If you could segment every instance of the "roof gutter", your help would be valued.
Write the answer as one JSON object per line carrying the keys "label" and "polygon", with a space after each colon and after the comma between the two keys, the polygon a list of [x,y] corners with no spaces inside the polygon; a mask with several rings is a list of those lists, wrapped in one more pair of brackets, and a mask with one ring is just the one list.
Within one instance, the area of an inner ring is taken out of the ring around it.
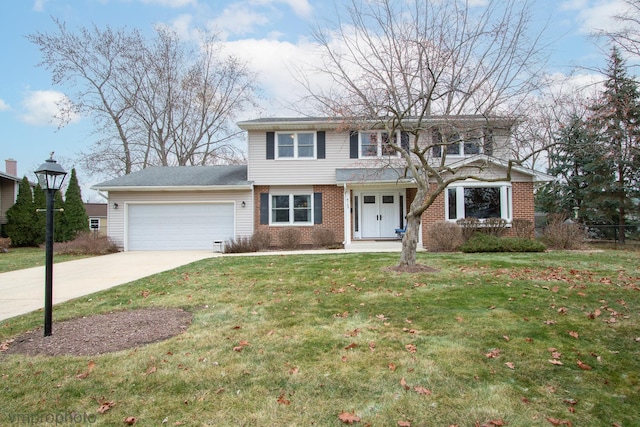
{"label": "roof gutter", "polygon": [[172,192],[183,191],[214,191],[245,190],[250,190],[254,187],[252,183],[251,184],[231,185],[210,185],[196,186],[192,185],[186,186],[92,186],[91,189],[95,190],[112,192],[123,191],[141,192],[146,191],[168,191]]}

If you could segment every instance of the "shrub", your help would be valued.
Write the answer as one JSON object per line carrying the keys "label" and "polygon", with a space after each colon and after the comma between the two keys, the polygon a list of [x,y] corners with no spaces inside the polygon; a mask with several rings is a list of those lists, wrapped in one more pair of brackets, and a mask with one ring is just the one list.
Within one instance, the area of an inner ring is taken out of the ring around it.
{"label": "shrub", "polygon": [[224,253],[240,253],[255,252],[259,250],[255,246],[252,237],[246,236],[242,236],[235,239],[232,239],[225,244],[224,249]]}
{"label": "shrub", "polygon": [[483,223],[480,229],[484,233],[494,236],[499,237],[503,236],[506,232],[507,228],[507,224],[508,224],[506,220],[502,218],[487,218]]}
{"label": "shrub", "polygon": [[0,238],[0,253],[6,253],[11,245],[11,239],[9,238]]}
{"label": "shrub", "polygon": [[294,228],[284,228],[278,233],[278,237],[279,245],[284,249],[296,249],[300,245],[301,237],[301,233],[298,229]]}
{"label": "shrub", "polygon": [[463,241],[463,232],[461,227],[453,223],[445,221],[439,221],[430,225],[427,229],[427,240],[425,243],[426,248],[430,251],[437,252],[449,252],[458,250]]}
{"label": "shrub", "polygon": [[253,235],[251,239],[253,245],[257,251],[266,250],[271,244],[271,235],[268,231],[264,230],[257,230]]}
{"label": "shrub", "polygon": [[477,233],[459,248],[465,253],[482,252],[542,252],[546,249],[545,245],[538,241],[534,240],[515,237],[499,237],[483,233]]}
{"label": "shrub", "polygon": [[477,218],[473,218],[468,218],[460,219],[455,223],[461,228],[462,236],[463,241],[465,242],[475,235],[478,231],[480,227],[480,222]]}
{"label": "shrub", "polygon": [[74,240],[54,244],[54,252],[59,254],[78,255],[101,255],[118,252],[118,248],[116,244],[111,241],[111,239],[106,236],[98,236],[90,232],[83,232],[78,234]]}
{"label": "shrub", "polygon": [[583,246],[586,235],[584,228],[580,224],[568,221],[564,215],[555,214],[549,216],[549,224],[545,227],[541,240],[549,247],[555,249],[563,249],[568,250],[575,249],[579,249]]}
{"label": "shrub", "polygon": [[312,233],[312,240],[316,246],[323,247],[333,247],[336,243],[335,233],[331,230],[327,228],[316,228]]}
{"label": "shrub", "polygon": [[534,225],[532,221],[524,219],[512,219],[512,229],[516,237],[528,239],[532,239],[534,232]]}

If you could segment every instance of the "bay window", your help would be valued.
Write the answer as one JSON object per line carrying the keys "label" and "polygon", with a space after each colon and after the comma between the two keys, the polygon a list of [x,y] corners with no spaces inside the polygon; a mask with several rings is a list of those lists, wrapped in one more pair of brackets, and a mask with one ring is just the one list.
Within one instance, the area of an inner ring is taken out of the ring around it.
{"label": "bay window", "polygon": [[511,220],[512,207],[511,192],[511,185],[506,183],[492,184],[494,183],[474,184],[466,183],[457,185],[450,186],[445,193],[445,204],[446,218],[453,221],[465,218],[476,218],[480,219],[495,218],[502,218],[507,220]]}

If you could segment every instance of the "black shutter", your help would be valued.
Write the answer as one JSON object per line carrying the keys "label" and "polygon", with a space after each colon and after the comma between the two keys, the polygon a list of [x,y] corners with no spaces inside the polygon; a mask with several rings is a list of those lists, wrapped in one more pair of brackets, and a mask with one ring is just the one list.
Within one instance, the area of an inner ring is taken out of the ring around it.
{"label": "black shutter", "polygon": [[358,132],[352,131],[350,134],[350,157],[351,159],[355,159],[359,158],[358,153]]}
{"label": "black shutter", "polygon": [[493,148],[494,147],[493,140],[493,133],[492,129],[489,128],[485,129],[483,153],[491,157],[493,154]]}
{"label": "black shutter", "polygon": [[260,193],[260,224],[269,224],[269,193]]}
{"label": "black shutter", "polygon": [[326,132],[324,131],[318,131],[317,134],[317,158],[320,159],[325,159],[326,157]]}
{"label": "black shutter", "polygon": [[401,134],[401,148],[406,151],[409,152],[410,148],[410,137],[408,132],[402,131]]}
{"label": "black shutter", "polygon": [[266,160],[275,159],[275,133],[273,132],[267,132],[266,135]]}
{"label": "black shutter", "polygon": [[314,224],[322,224],[322,193],[314,193]]}

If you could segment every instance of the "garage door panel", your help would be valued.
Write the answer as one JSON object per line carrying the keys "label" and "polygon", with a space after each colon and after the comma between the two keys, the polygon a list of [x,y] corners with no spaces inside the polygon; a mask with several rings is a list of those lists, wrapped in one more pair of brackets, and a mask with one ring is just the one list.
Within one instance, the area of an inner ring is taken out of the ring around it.
{"label": "garage door panel", "polygon": [[128,250],[212,250],[213,241],[222,240],[228,240],[234,237],[234,203],[178,203],[176,204],[131,204],[128,208]]}

